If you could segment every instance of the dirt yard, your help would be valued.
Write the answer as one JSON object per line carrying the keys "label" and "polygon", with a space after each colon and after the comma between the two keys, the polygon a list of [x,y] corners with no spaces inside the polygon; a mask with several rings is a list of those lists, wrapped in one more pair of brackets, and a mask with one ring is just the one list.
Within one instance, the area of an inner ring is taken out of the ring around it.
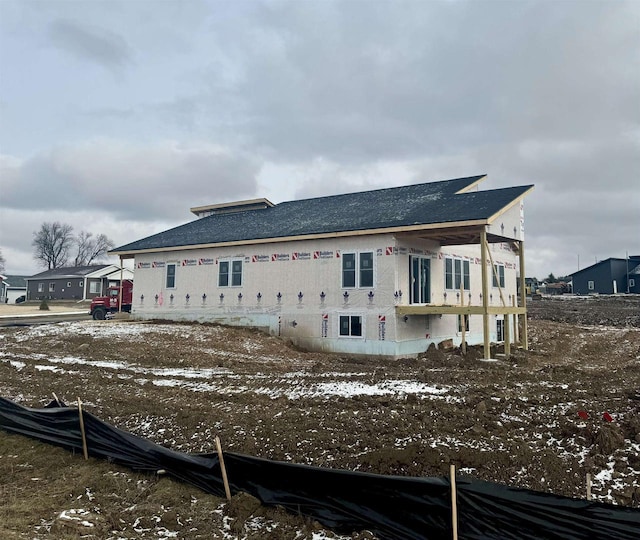
{"label": "dirt yard", "polygon": [[[450,461],[458,465],[460,474],[510,485],[584,498],[586,473],[593,475],[593,499],[633,507],[640,505],[640,298],[620,297],[542,299],[530,302],[530,351],[516,351],[511,358],[485,363],[476,350],[463,357],[457,352],[432,351],[417,359],[400,360],[360,359],[298,351],[279,339],[251,330],[192,324],[143,323],[123,321],[89,321],[0,329],[0,395],[28,406],[42,407],[55,394],[71,403],[80,397],[88,410],[108,422],[176,450],[187,452],[214,452],[213,436],[220,436],[224,449],[272,459],[329,467],[410,476],[441,476],[447,474]],[[9,502],[0,506],[0,535],[4,538],[75,538],[88,534],[95,538],[339,538],[313,522],[272,509],[257,508],[241,496],[231,504],[165,478],[138,475],[104,462],[83,462],[79,456],[0,432],[0,498]],[[60,512],[76,509],[87,513],[83,519],[94,526],[68,525]],[[373,538],[366,532],[358,532],[353,538]]]}

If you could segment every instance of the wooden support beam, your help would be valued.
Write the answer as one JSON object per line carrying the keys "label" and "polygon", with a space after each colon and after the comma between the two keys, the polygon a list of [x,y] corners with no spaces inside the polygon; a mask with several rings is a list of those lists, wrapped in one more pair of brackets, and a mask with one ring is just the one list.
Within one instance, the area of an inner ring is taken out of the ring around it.
{"label": "wooden support beam", "polygon": [[[401,305],[395,306],[395,313],[400,316],[405,315],[449,315],[454,314],[477,315],[482,315],[485,310],[481,305],[437,305]],[[509,307],[511,306],[487,306],[486,310],[490,315],[519,314],[524,314],[524,309],[517,306]]]}
{"label": "wooden support beam", "polygon": [[519,247],[520,279],[520,306],[526,309],[521,316],[522,324],[522,345],[525,350],[528,350],[528,330],[527,326],[526,303],[525,276],[525,265],[524,246],[524,242],[520,241]]}
{"label": "wooden support beam", "polygon": [[[466,353],[466,327],[467,319],[468,315],[464,314],[461,314],[457,316],[460,317],[461,325],[462,338],[461,342],[461,346],[462,354],[465,355]],[[461,307],[464,307],[464,279],[461,279],[460,293]]]}
{"label": "wooden support beam", "polygon": [[[517,312],[513,312],[513,317],[514,339],[514,343],[519,343],[519,339],[518,318],[518,314]],[[517,299],[515,294],[512,298],[512,306],[515,308],[517,304]]]}
{"label": "wooden support beam", "polygon": [[487,242],[487,251],[490,261],[492,270],[492,274],[495,278],[495,280],[498,285],[499,294],[501,299],[502,305],[506,306],[505,300],[503,295],[502,288],[500,284],[499,276],[497,274],[494,262],[490,251]]}
{"label": "wooden support beam", "polygon": [[490,343],[489,324],[488,301],[488,285],[487,281],[488,277],[487,268],[487,236],[486,229],[483,228],[480,233],[481,239],[481,267],[482,291],[483,323],[484,353],[484,359],[490,359]]}
{"label": "wooden support beam", "polygon": [[504,334],[505,332],[504,341],[504,353],[507,358],[510,356],[511,341],[510,330],[510,317],[512,316],[508,315],[504,315]]}

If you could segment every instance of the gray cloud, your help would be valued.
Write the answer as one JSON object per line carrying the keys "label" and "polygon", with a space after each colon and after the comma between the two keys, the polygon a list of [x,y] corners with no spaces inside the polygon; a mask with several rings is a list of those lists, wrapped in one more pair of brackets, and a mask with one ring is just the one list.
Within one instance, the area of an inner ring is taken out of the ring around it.
{"label": "gray cloud", "polygon": [[4,180],[3,206],[12,209],[103,210],[111,212],[115,218],[142,222],[152,220],[189,219],[188,208],[195,206],[250,197],[255,192],[260,163],[247,155],[211,144],[185,145],[169,142],[143,146],[126,145],[110,140],[94,140],[83,144],[60,146],[22,162],[4,160],[2,174]]}
{"label": "gray cloud", "polygon": [[89,61],[110,69],[123,67],[133,61],[133,52],[125,40],[117,33],[93,26],[78,23],[71,20],[58,19],[51,23],[48,30],[49,38],[52,44],[80,59]]}

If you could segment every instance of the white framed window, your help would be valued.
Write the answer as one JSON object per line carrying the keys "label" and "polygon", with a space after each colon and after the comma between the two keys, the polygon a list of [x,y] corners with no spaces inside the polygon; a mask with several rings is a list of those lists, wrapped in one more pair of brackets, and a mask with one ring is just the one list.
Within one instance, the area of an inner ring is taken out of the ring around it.
{"label": "white framed window", "polygon": [[450,257],[445,257],[445,288],[449,290],[455,290],[459,291],[462,284],[465,290],[470,290],[470,261],[465,259]]}
{"label": "white framed window", "polygon": [[494,271],[492,275],[492,281],[493,287],[497,287],[504,288],[505,286],[505,272],[504,274],[505,269],[504,265],[500,264],[494,264]]}
{"label": "white framed window", "polygon": [[70,282],[67,282],[67,288],[71,288],[72,286],[72,282],[68,281]]}
{"label": "white framed window", "polygon": [[48,288],[48,290],[51,294],[51,292],[55,292],[55,284],[54,282],[50,282]]}
{"label": "white framed window", "polygon": [[166,285],[165,283],[166,288],[175,288],[176,284],[176,263],[168,263],[166,266]]}
{"label": "white framed window", "polygon": [[359,338],[363,337],[363,317],[360,315],[339,315],[339,333],[340,337],[357,337]]}
{"label": "white framed window", "polygon": [[374,255],[372,251],[365,251],[361,252],[342,253],[342,288],[372,288],[374,285]]}
{"label": "white framed window", "polygon": [[44,292],[44,283],[38,283],[38,292],[40,293]]}
{"label": "white framed window", "polygon": [[89,290],[90,294],[97,294],[101,292],[100,283],[99,281],[91,280],[89,284]]}
{"label": "white framed window", "polygon": [[242,286],[243,276],[243,259],[232,259],[230,260],[219,261],[218,287],[238,287]]}
{"label": "white framed window", "polygon": [[423,304],[430,303],[430,259],[422,256],[410,256],[410,266],[409,270],[410,278],[410,304]]}
{"label": "white framed window", "polygon": [[590,280],[589,282],[588,280],[588,290],[590,290],[590,291],[595,289],[595,285],[594,281]]}
{"label": "white framed window", "polygon": [[83,287],[84,285],[83,279],[82,281],[81,279],[78,283],[79,288],[80,287]]}
{"label": "white framed window", "polygon": [[498,342],[503,342],[505,339],[505,333],[504,320],[502,319],[497,319],[496,322],[496,333],[497,337],[496,338]]}
{"label": "white framed window", "polygon": [[631,278],[629,280],[629,287],[635,287],[635,279]]}

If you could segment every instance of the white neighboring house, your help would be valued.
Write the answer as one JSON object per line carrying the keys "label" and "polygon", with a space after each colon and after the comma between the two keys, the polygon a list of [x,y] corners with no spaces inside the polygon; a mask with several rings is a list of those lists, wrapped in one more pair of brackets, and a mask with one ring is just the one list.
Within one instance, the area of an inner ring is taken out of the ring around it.
{"label": "white neighboring house", "polygon": [[[490,341],[512,341],[517,338],[526,347],[526,312],[523,282],[521,298],[517,298],[517,275],[524,262],[524,197],[534,188],[530,185],[483,191],[476,190],[485,175],[451,180],[274,204],[263,199],[191,208],[200,219],[112,250],[112,254],[135,259],[136,281],[131,315],[137,319],[187,320],[259,327],[288,338],[306,349],[370,355],[409,356],[425,351],[429,345],[450,338],[455,343],[484,344],[487,359]],[[520,336],[516,335],[516,319],[520,318]]]}
{"label": "white neighboring house", "polygon": [[0,303],[14,304],[18,298],[26,295],[26,287],[25,276],[9,275],[5,276],[0,274]]}

